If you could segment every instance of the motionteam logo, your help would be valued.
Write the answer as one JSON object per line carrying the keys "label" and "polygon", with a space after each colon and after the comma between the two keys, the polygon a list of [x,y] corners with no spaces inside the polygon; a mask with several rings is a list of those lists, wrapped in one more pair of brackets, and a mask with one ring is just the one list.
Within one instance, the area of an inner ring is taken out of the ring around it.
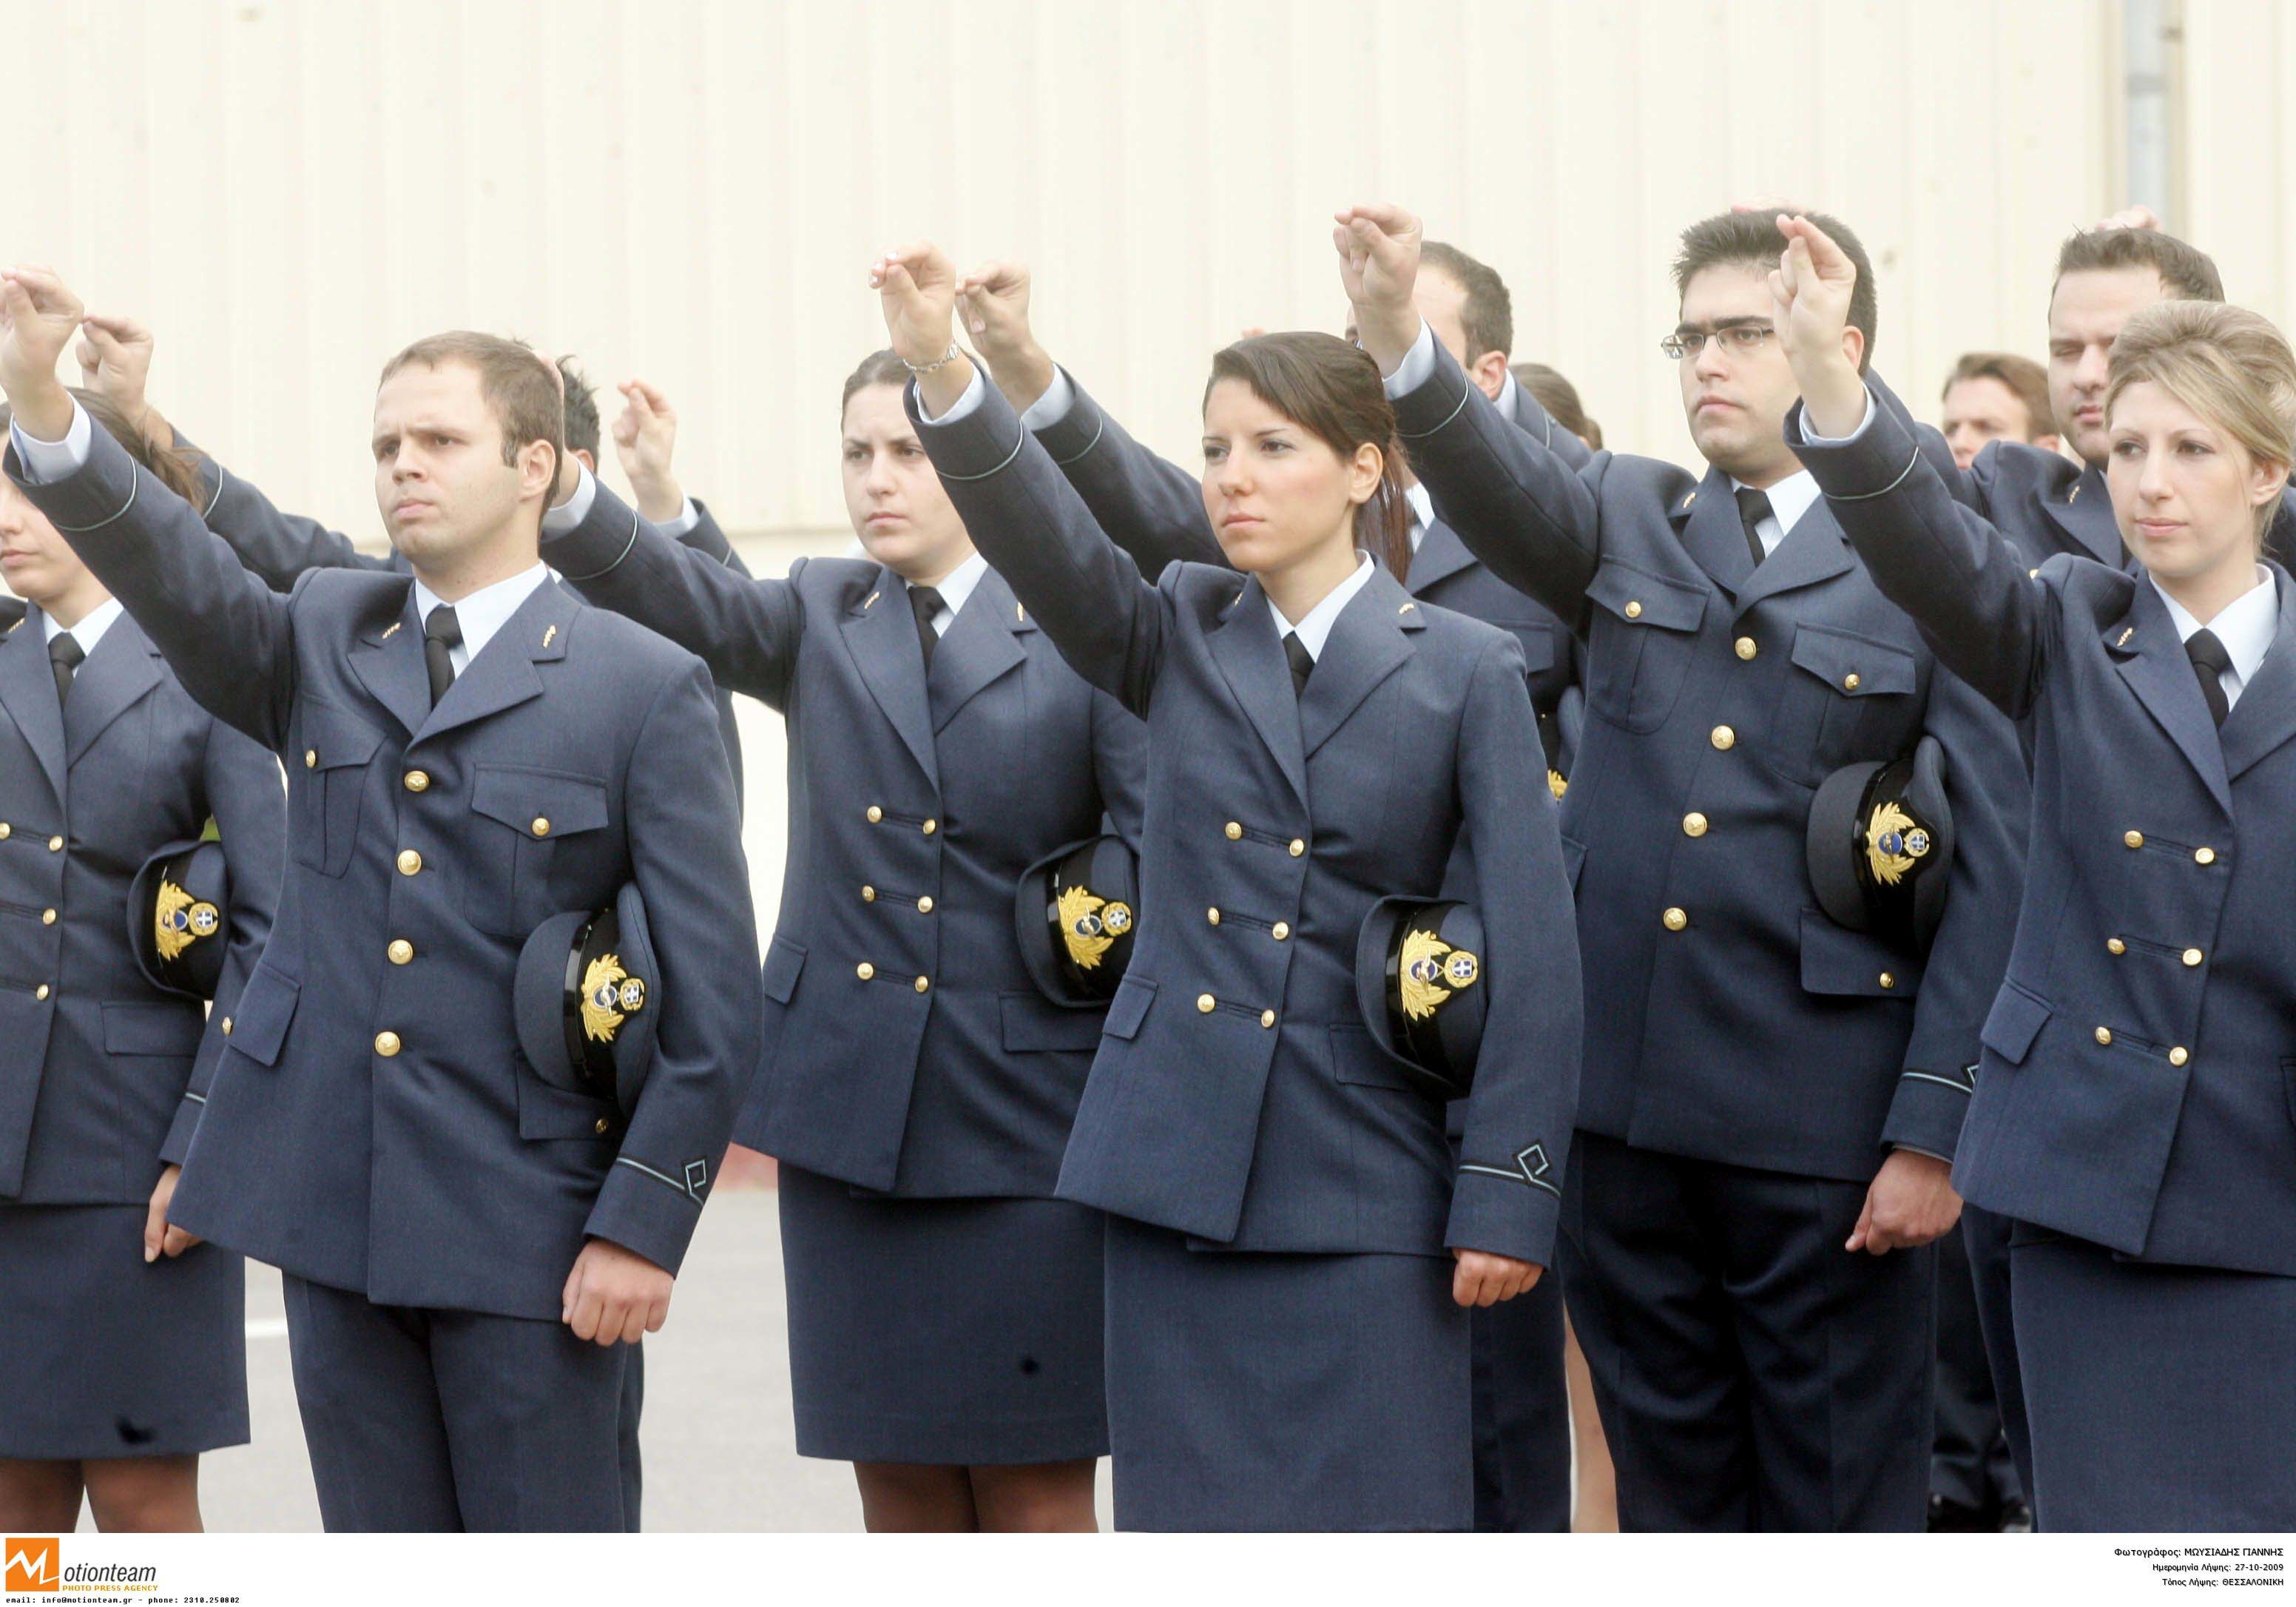
{"label": "motionteam logo", "polygon": [[60,1588],[59,1538],[24,1538],[6,1537],[4,1553],[0,1553],[0,1561],[4,1561],[4,1569],[0,1569],[0,1589],[13,1593],[54,1593]]}
{"label": "motionteam logo", "polygon": [[9,1537],[0,1555],[0,1592],[9,1595],[89,1592],[95,1595],[148,1594],[156,1584],[156,1566],[114,1563],[78,1563],[68,1570],[60,1566],[60,1538]]}

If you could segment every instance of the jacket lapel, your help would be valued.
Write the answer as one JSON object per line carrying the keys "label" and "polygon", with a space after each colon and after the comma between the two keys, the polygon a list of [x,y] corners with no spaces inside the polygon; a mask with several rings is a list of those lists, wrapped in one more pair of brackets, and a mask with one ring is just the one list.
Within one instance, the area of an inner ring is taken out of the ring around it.
{"label": "jacket lapel", "polygon": [[421,729],[431,713],[421,626],[413,600],[413,582],[411,577],[396,615],[380,617],[360,630],[348,656],[352,669],[370,693],[389,709],[411,735]]}
{"label": "jacket lapel", "polygon": [[2062,498],[2048,486],[2038,488],[2036,493],[2049,518],[2067,537],[2065,551],[2088,555],[2118,570],[2126,566],[2127,557],[2102,473],[2085,465],[2079,475],[2069,483]]}
{"label": "jacket lapel", "polygon": [[1816,584],[1852,570],[1857,561],[1844,536],[1822,500],[1813,504],[1759,568],[1754,568],[1737,593],[1737,614],[1742,616],[1761,600],[1785,592]]}
{"label": "jacket lapel", "polygon": [[1406,578],[1408,589],[1414,595],[1423,595],[1428,589],[1451,576],[1474,565],[1478,561],[1456,531],[1439,519],[1430,524],[1410,563]]}
{"label": "jacket lapel", "polygon": [[926,775],[938,788],[938,775],[922,651],[903,580],[890,570],[880,568],[865,599],[840,622],[843,638],[863,681]]}
{"label": "jacket lapel", "polygon": [[1237,699],[1304,807],[1308,800],[1300,713],[1292,692],[1289,665],[1274,627],[1267,600],[1256,577],[1249,578],[1226,618],[1207,637],[1211,653]]}
{"label": "jacket lapel", "polygon": [[1299,703],[1303,752],[1310,757],[1335,733],[1381,683],[1413,655],[1414,648],[1406,632],[1424,628],[1419,607],[1387,573],[1378,570],[1340,613]]}
{"label": "jacket lapel", "polygon": [[[540,696],[544,688],[535,663],[564,658],[569,627],[580,604],[554,579],[545,578],[469,662],[415,733],[415,742],[423,742]],[[427,669],[422,681],[427,700]]]}
{"label": "jacket lapel", "polygon": [[163,672],[156,648],[129,617],[123,615],[114,621],[75,675],[70,698],[62,711],[68,764],[77,763],[101,734],[124,712],[161,684]]}
{"label": "jacket lapel", "polygon": [[1025,662],[1028,656],[1020,638],[1037,630],[1004,582],[992,570],[985,572],[939,643],[926,679],[933,730],[937,734],[977,693]]}
{"label": "jacket lapel", "polygon": [[2132,603],[2128,611],[2105,629],[2103,639],[2122,678],[2180,748],[2226,814],[2232,810],[2225,751],[2174,624],[2149,579],[2140,574],[2131,578]]}
{"label": "jacket lapel", "polygon": [[44,615],[33,607],[0,643],[0,700],[40,761],[61,811],[65,802],[66,756],[62,719],[47,652]]}
{"label": "jacket lapel", "polygon": [[1683,545],[1696,563],[1726,592],[1734,594],[1756,572],[1728,477],[1718,470],[1710,470],[1704,480],[1669,512],[1680,529]]}
{"label": "jacket lapel", "polygon": [[2267,564],[2277,587],[2278,625],[2272,644],[2218,733],[2227,777],[2234,780],[2296,734],[2296,587],[2279,564]]}

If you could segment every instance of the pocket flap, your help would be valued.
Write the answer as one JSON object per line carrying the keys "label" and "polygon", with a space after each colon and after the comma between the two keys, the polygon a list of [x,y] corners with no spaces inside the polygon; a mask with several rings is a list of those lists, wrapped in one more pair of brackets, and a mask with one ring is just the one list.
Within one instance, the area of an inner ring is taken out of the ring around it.
{"label": "pocket flap", "polygon": [[1035,994],[1013,992],[1000,996],[1003,1047],[1011,1052],[1062,1051],[1091,1051],[1098,1046],[1104,1020],[1099,1010],[1062,1008]]}
{"label": "pocket flap", "polygon": [[2004,980],[1980,1031],[1980,1042],[2012,1065],[2021,1064],[2038,1034],[2054,1012],[2052,1006],[2012,981]]}
{"label": "pocket flap", "polygon": [[525,835],[553,838],[604,827],[608,819],[605,783],[600,779],[565,773],[480,763],[476,768],[472,797],[472,809]]}
{"label": "pocket flap", "polygon": [[1629,624],[1657,627],[1675,631],[1694,631],[1699,626],[1708,602],[1708,593],[1680,581],[1656,577],[1612,561],[1601,564],[1587,593],[1587,598]]}
{"label": "pocket flap", "polygon": [[313,697],[301,701],[302,768],[323,771],[352,766],[365,766],[372,759],[382,742],[382,731],[347,710]]}
{"label": "pocket flap", "polygon": [[275,1066],[299,1002],[299,982],[258,961],[228,1020],[229,1044],[233,1049],[264,1066]]}
{"label": "pocket flap", "polygon": [[545,1082],[521,1056],[515,1062],[519,1133],[521,1139],[537,1140],[580,1138],[595,1141],[613,1135],[615,1112],[610,1103]]}
{"label": "pocket flap", "polygon": [[1104,1029],[1107,1036],[1128,1040],[1135,1037],[1158,992],[1158,984],[1152,980],[1128,976],[1119,984],[1106,1017]]}
{"label": "pocket flap", "polygon": [[174,1056],[188,1059],[196,1054],[205,1024],[203,1012],[196,1004],[104,1003],[102,1006],[103,1045],[108,1054]]}
{"label": "pocket flap", "polygon": [[1368,1030],[1356,1022],[1334,1022],[1329,1029],[1333,1074],[1339,1083],[1412,1092],[1416,1092],[1406,1073],[1374,1043]]}
{"label": "pocket flap", "polygon": [[1801,919],[1800,948],[1801,984],[1806,993],[1824,996],[1909,999],[1917,992],[1922,972],[1922,962],[1877,938],[1837,925],[1821,912],[1804,909]]}
{"label": "pocket flap", "polygon": [[805,947],[777,935],[770,942],[762,970],[762,985],[767,996],[776,1004],[787,1005],[793,996],[808,953]]}
{"label": "pocket flap", "polygon": [[1915,690],[1917,676],[1915,658],[1903,650],[1847,632],[1806,623],[1798,627],[1791,652],[1792,661],[1841,694],[1858,697],[1910,693]]}

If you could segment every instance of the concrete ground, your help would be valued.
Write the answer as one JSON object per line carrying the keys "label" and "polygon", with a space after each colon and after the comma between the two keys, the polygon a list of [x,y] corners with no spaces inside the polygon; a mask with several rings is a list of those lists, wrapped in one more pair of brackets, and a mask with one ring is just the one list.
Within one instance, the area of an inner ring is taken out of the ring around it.
{"label": "concrete ground", "polygon": [[[798,1457],[794,1448],[776,1199],[769,1188],[730,1189],[711,1198],[683,1269],[667,1326],[647,1341],[647,1388],[642,1436],[645,1476],[643,1526],[649,1531],[833,1531],[860,1529],[860,1509],[849,1465]],[[278,1275],[267,1267],[249,1267],[248,1353],[252,1444],[209,1455],[202,1462],[202,1506],[210,1529],[236,1531],[316,1530],[320,1526],[293,1391]],[[1104,1464],[1100,1493],[1103,1527],[1110,1521]]]}

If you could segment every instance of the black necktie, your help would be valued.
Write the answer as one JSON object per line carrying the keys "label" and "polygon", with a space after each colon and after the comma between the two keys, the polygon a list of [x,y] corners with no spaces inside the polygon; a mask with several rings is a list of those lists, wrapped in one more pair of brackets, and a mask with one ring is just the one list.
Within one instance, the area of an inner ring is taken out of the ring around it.
{"label": "black necktie", "polygon": [[1290,668],[1296,697],[1303,695],[1315,665],[1315,660],[1296,632],[1286,633],[1283,640],[1283,650]]}
{"label": "black necktie", "polygon": [[1763,542],[1757,529],[1758,521],[1775,517],[1769,500],[1760,490],[1741,488],[1734,494],[1753,563],[1758,567],[1763,562],[1767,554]]}
{"label": "black necktie", "polygon": [[2228,652],[2214,633],[2204,627],[2185,641],[2185,647],[2214,721],[2220,728],[2229,712],[2229,701],[2219,676],[2232,666]]}
{"label": "black necktie", "polygon": [[931,668],[939,635],[932,621],[946,605],[941,594],[934,587],[913,586],[909,586],[909,598],[914,613],[925,667]]}
{"label": "black necktie", "polygon": [[434,606],[424,623],[424,651],[433,708],[437,706],[456,677],[449,650],[463,642],[462,630],[452,605]]}
{"label": "black necktie", "polygon": [[48,648],[60,707],[66,703],[78,666],[85,660],[86,652],[71,634],[61,632],[49,642]]}

